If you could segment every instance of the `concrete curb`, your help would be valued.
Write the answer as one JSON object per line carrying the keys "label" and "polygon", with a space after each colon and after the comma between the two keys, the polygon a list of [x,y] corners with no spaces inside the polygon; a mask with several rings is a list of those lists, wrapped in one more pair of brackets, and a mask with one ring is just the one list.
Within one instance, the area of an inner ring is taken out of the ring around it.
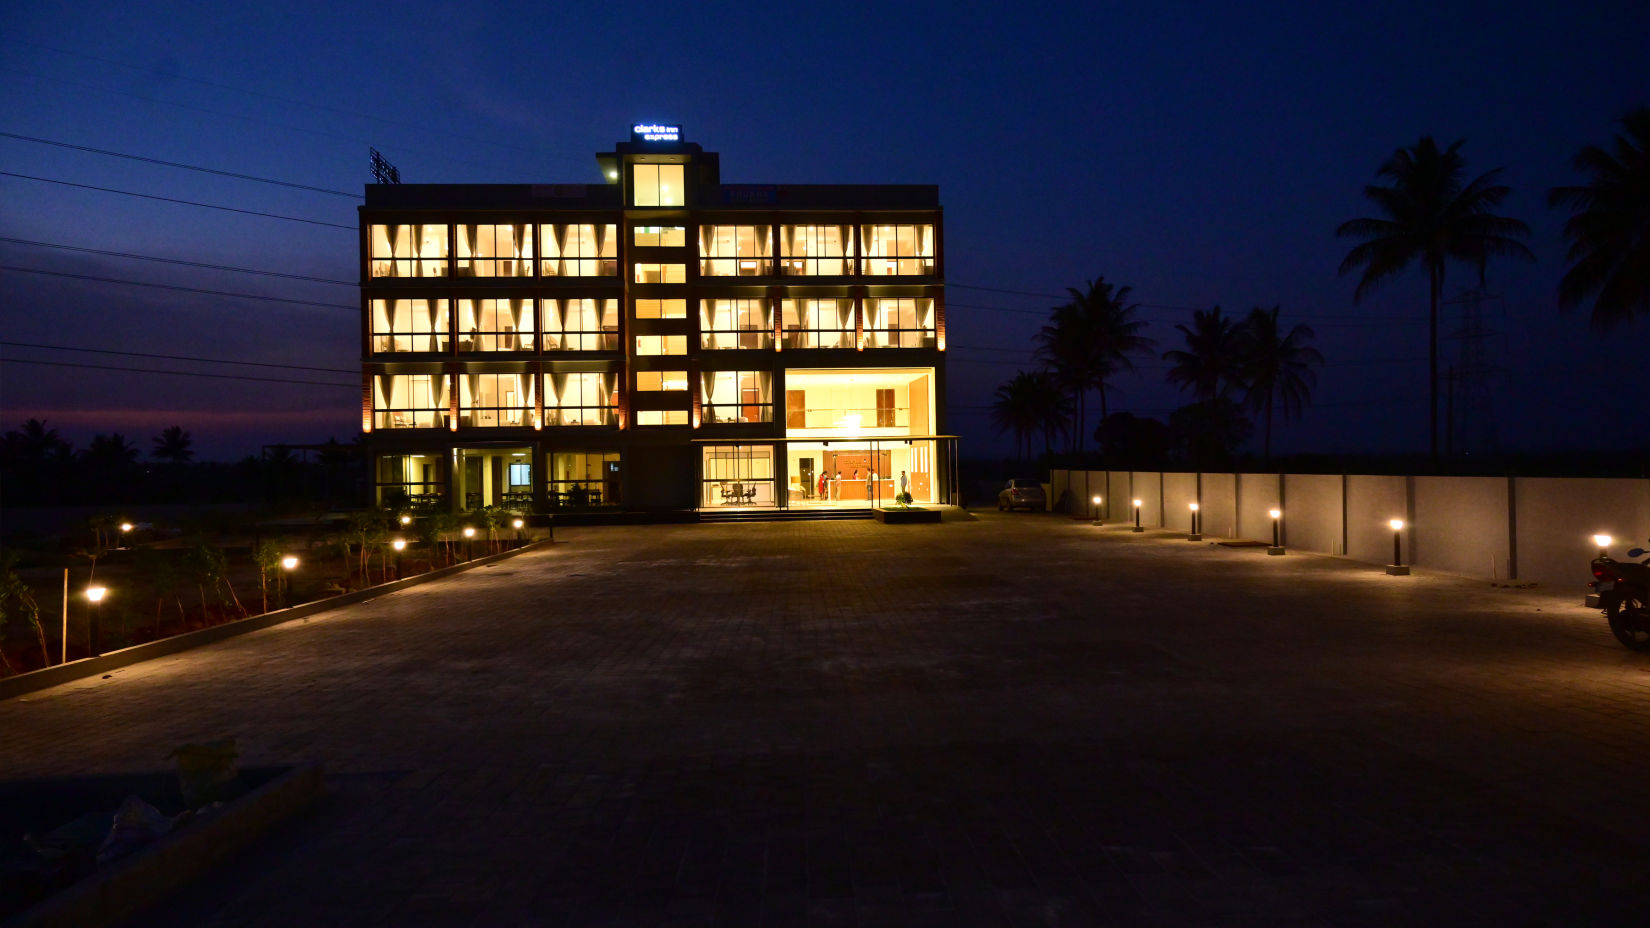
{"label": "concrete curb", "polygon": [[91,676],[99,675],[144,661],[176,653],[370,599],[423,583],[439,579],[555,544],[549,538],[517,548],[406,578],[351,592],[126,648],[93,658],[86,658],[0,679],[0,700],[6,699]]}
{"label": "concrete curb", "polygon": [[321,795],[324,785],[322,765],[314,764],[296,768],[255,790],[121,860],[116,861],[6,922],[4,928],[75,928],[116,924],[194,879],[280,821],[296,813]]}

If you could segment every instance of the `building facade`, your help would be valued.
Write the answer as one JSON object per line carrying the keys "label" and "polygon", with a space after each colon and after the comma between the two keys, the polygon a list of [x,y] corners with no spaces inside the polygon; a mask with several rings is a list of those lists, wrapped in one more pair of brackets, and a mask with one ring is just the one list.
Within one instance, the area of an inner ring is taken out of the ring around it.
{"label": "building facade", "polygon": [[360,214],[363,378],[362,412],[378,505],[462,511],[488,506],[540,512],[588,508],[659,509],[870,506],[908,490],[917,502],[952,503],[956,439],[945,434],[945,317],[942,213],[936,187],[924,185],[723,185],[717,154],[685,141],[676,127],[636,126],[629,141],[596,156],[604,183],[531,185],[369,184]]}

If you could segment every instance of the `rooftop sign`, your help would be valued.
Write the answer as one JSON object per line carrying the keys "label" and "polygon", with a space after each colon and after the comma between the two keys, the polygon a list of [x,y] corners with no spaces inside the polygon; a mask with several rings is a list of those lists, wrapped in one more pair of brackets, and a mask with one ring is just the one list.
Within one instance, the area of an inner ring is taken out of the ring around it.
{"label": "rooftop sign", "polygon": [[632,126],[632,140],[650,142],[676,142],[681,141],[681,127],[677,125],[637,124]]}

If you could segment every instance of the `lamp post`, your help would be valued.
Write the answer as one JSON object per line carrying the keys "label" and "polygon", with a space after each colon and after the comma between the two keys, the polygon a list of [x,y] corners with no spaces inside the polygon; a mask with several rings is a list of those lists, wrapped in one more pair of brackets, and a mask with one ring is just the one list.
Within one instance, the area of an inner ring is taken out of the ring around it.
{"label": "lamp post", "polygon": [[403,514],[399,517],[399,521],[402,526],[409,526],[413,520],[411,514]]}
{"label": "lamp post", "polygon": [[472,526],[465,526],[462,533],[466,540],[466,560],[473,559],[473,540],[477,530]]}
{"label": "lamp post", "polygon": [[1282,510],[1275,508],[1267,511],[1272,521],[1272,546],[1268,548],[1267,555],[1282,555],[1286,553],[1281,543],[1281,524]]}
{"label": "lamp post", "polygon": [[400,538],[395,538],[391,544],[392,548],[395,552],[395,572],[397,580],[401,579],[402,573],[400,568],[401,562],[401,556],[405,549],[407,544],[405,540]]}
{"label": "lamp post", "polygon": [[1100,507],[1103,501],[1102,496],[1098,495],[1094,495],[1091,500],[1092,506],[1091,510],[1092,520],[1091,524],[1097,526],[1103,525],[1100,516]]}
{"label": "lamp post", "polygon": [[1190,513],[1191,525],[1190,531],[1188,535],[1188,541],[1202,541],[1202,536],[1199,530],[1198,519],[1199,521],[1200,503],[1193,501],[1188,504]]}
{"label": "lamp post", "polygon": [[1403,564],[1401,553],[1401,533],[1405,525],[1404,519],[1392,518],[1388,523],[1394,534],[1394,554],[1393,563],[1386,568],[1387,575],[1399,576],[1410,575],[1410,567]]}
{"label": "lamp post", "polygon": [[[123,536],[129,536],[135,527],[134,524],[128,521],[123,521],[118,526],[119,530]],[[125,544],[124,537],[123,539],[123,547]]]}
{"label": "lamp post", "polygon": [[[283,605],[290,605],[290,596],[291,574],[299,566],[299,559],[293,555],[285,555],[280,562],[283,572],[281,577],[284,582],[286,592],[280,597]],[[282,592],[278,583],[278,593]]]}
{"label": "lamp post", "polygon": [[516,540],[519,544],[524,540],[523,537],[524,520],[519,517],[512,520],[512,525],[516,532]]}
{"label": "lamp post", "polygon": [[99,656],[99,605],[107,593],[107,588],[100,586],[89,586],[85,591],[85,595],[90,604],[88,627],[88,656],[93,657]]}
{"label": "lamp post", "polygon": [[1134,525],[1132,531],[1136,533],[1144,532],[1141,523],[1141,508],[1144,502],[1140,499],[1133,499],[1132,503],[1134,514]]}

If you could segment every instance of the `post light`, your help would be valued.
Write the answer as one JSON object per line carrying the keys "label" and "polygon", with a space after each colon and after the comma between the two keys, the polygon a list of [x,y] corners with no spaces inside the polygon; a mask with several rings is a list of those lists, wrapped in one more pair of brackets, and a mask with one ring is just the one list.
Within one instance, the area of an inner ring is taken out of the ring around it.
{"label": "post light", "polygon": [[123,533],[129,533],[135,528],[132,522],[122,522],[119,526],[120,531]]}
{"label": "post light", "polygon": [[1101,495],[1094,495],[1092,498],[1092,507],[1091,511],[1092,517],[1092,525],[1098,526],[1102,524],[1099,508],[1103,501]]}
{"label": "post light", "polygon": [[1601,533],[1592,536],[1594,542],[1599,549],[1599,557],[1603,558],[1608,556],[1608,548],[1613,542],[1613,536]]}
{"label": "post light", "polygon": [[88,627],[88,646],[89,656],[94,657],[99,656],[99,605],[107,593],[107,588],[93,585],[85,589],[85,596],[91,605],[89,614]]}
{"label": "post light", "polygon": [[402,514],[399,519],[401,525],[406,526],[411,524],[413,520],[410,514]]}
{"label": "post light", "polygon": [[[283,569],[287,591],[287,595],[282,598],[282,602],[289,605],[290,591],[290,574],[299,566],[299,559],[293,555],[287,555],[281,558],[280,564]],[[277,578],[277,591],[280,595],[282,586],[281,578]]]}
{"label": "post light", "polygon": [[1187,504],[1190,512],[1191,525],[1188,537],[1188,541],[1201,541],[1201,534],[1199,530],[1199,524],[1200,504],[1196,501],[1192,501]]}
{"label": "post light", "polygon": [[1143,531],[1141,524],[1141,509],[1143,502],[1141,499],[1133,499],[1132,502],[1134,513],[1134,526],[1132,531],[1138,533]]}
{"label": "post light", "polygon": [[1394,554],[1393,563],[1387,567],[1386,574],[1396,576],[1410,575],[1410,568],[1403,564],[1400,545],[1401,533],[1405,525],[1404,519],[1394,518],[1388,522],[1394,534]]}
{"label": "post light", "polygon": [[401,577],[401,556],[405,549],[407,544],[405,540],[401,538],[392,539],[391,546],[395,553],[395,571],[398,581]]}
{"label": "post light", "polygon": [[299,563],[299,559],[295,556],[289,555],[282,558],[281,565],[285,570],[290,571],[295,569]]}
{"label": "post light", "polygon": [[1272,546],[1268,548],[1268,555],[1285,555],[1285,550],[1281,543],[1281,525],[1282,509],[1274,508],[1267,512],[1273,522],[1272,529]]}
{"label": "post light", "polygon": [[525,524],[524,519],[517,517],[512,520],[512,525],[516,532],[516,539],[518,543],[523,540],[522,533]]}
{"label": "post light", "polygon": [[466,541],[466,560],[473,559],[473,540],[477,530],[472,526],[464,526],[462,533]]}

